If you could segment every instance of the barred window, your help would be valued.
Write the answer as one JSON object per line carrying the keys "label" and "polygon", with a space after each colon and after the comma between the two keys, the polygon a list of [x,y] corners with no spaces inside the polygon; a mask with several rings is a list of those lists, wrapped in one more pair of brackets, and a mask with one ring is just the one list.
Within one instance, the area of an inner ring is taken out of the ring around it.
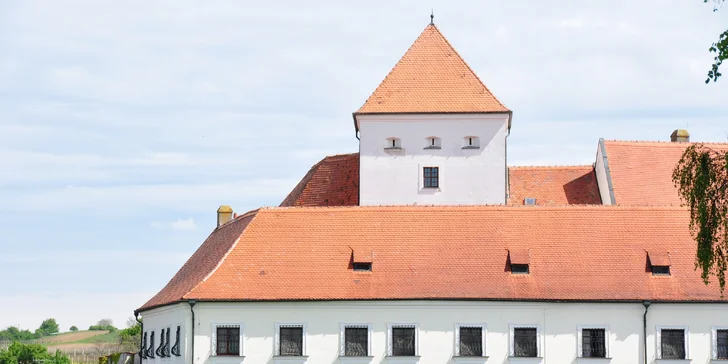
{"label": "barred window", "polygon": [[156,355],[162,358],[165,356],[164,353],[164,347],[165,331],[163,328],[160,333],[160,344],[158,348],[157,346],[156,352],[155,350]]}
{"label": "barred window", "polygon": [[279,337],[280,335],[280,351],[279,355],[284,356],[303,356],[303,327],[280,327]]}
{"label": "barred window", "polygon": [[716,331],[717,347],[717,359],[728,359],[728,329],[721,329]]}
{"label": "barred window", "polygon": [[392,356],[416,356],[415,343],[415,327],[392,327]]}
{"label": "barred window", "polygon": [[514,328],[514,351],[513,356],[518,357],[537,357],[537,328]]}
{"label": "barred window", "polygon": [[591,329],[582,329],[582,357],[591,357],[606,358],[606,329],[601,329],[591,328]]}
{"label": "barred window", "polygon": [[685,346],[685,335],[683,329],[661,329],[661,359],[686,359]]}
{"label": "barred window", "polygon": [[155,358],[155,348],[154,350],[155,342],[155,333],[153,330],[150,335],[150,339],[149,346],[147,350],[147,357],[150,358]]}
{"label": "barred window", "polygon": [[182,327],[178,326],[177,325],[175,342],[174,346],[172,346],[171,350],[171,354],[177,356],[181,356],[180,348],[181,328]]}
{"label": "barred window", "polygon": [[423,167],[423,177],[424,175],[423,186],[426,188],[439,188],[439,167]]}
{"label": "barred window", "polygon": [[147,358],[147,345],[148,333],[144,331],[143,336],[142,347],[139,353],[140,357],[140,358],[145,359]]}
{"label": "barred window", "polygon": [[345,356],[368,356],[368,328],[364,327],[347,327],[344,329],[345,353],[344,351]]}
{"label": "barred window", "polygon": [[483,356],[483,345],[482,347],[483,339],[482,334],[483,332],[482,327],[459,327],[459,348],[460,356]]}
{"label": "barred window", "polygon": [[218,326],[216,330],[216,345],[216,354],[220,356],[235,356],[240,355],[240,326]]}

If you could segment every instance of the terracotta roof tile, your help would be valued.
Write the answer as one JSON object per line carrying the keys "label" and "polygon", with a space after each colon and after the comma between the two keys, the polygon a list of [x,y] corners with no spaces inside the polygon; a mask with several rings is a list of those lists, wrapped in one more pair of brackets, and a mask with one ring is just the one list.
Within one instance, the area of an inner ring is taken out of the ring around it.
{"label": "terracotta roof tile", "polygon": [[535,198],[537,205],[564,204],[601,204],[601,200],[593,166],[548,166],[546,167],[509,167],[509,182],[510,188],[509,205],[523,205],[526,197]]}
{"label": "terracotta roof tile", "polygon": [[648,258],[651,265],[656,266],[670,266],[670,261],[668,252],[659,250],[655,250],[653,251],[648,251]]}
{"label": "terracotta roof tile", "polygon": [[281,203],[280,207],[295,206],[353,206],[358,205],[359,179],[359,153],[328,156],[313,166],[306,175]]}
{"label": "terracotta roof tile", "polygon": [[[690,143],[667,142],[605,141],[606,151],[616,203],[620,205],[681,205],[681,200],[672,181],[672,173],[682,154]],[[728,144],[712,143],[706,143],[705,145],[714,149],[728,151]]]}
{"label": "terracotta roof tile", "polygon": [[507,108],[492,94],[434,25],[428,25],[356,114],[377,113],[497,112],[510,112]]}
{"label": "terracotta roof tile", "polygon": [[526,249],[509,249],[508,251],[509,255],[509,259],[511,264],[529,264],[530,260],[530,252]]}
{"label": "terracotta roof tile", "polygon": [[[230,223],[231,232],[222,239],[216,231],[182,269],[169,285],[147,305],[175,302],[181,298],[203,300],[319,300],[421,299],[604,300],[703,301],[724,301],[715,282],[707,287],[694,267],[695,247],[688,228],[689,211],[680,207],[566,206],[420,206],[276,208],[261,210],[247,221],[244,233],[237,235],[243,224]],[[647,265],[647,251],[662,251],[670,253],[671,273],[670,277],[653,277]],[[364,274],[349,269],[353,251],[350,246],[370,248],[375,258],[373,272]],[[513,276],[505,269],[509,251],[529,251],[530,274]],[[192,262],[203,261],[202,255],[223,259],[210,276],[198,283],[215,264],[209,262],[195,274],[186,274]],[[222,258],[220,252],[230,247],[229,253]],[[213,255],[206,251],[208,247],[215,247]]]}

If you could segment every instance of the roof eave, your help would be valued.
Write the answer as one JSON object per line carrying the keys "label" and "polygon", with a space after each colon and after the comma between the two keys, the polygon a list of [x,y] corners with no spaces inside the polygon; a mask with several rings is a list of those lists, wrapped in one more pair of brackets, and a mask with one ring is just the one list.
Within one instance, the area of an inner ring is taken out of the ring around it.
{"label": "roof eave", "polygon": [[503,111],[469,111],[447,112],[440,111],[434,112],[424,112],[420,111],[416,112],[362,112],[358,111],[352,113],[355,129],[355,133],[359,132],[357,116],[362,115],[409,115],[424,114],[428,115],[445,114],[465,114],[463,115],[472,114],[508,114],[508,132],[510,132],[512,120],[512,116],[513,112],[507,109]]}

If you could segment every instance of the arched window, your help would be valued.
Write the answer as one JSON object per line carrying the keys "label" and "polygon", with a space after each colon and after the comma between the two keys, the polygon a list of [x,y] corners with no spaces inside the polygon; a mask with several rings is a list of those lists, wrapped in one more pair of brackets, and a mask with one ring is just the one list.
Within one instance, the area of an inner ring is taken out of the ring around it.
{"label": "arched window", "polygon": [[441,149],[441,139],[437,137],[433,136],[431,136],[426,138],[426,144],[424,149]]}
{"label": "arched window", "polygon": [[463,149],[479,149],[480,147],[479,138],[475,136],[465,136],[463,140]]}
{"label": "arched window", "polygon": [[386,144],[385,149],[401,149],[401,140],[395,137],[391,137],[386,139]]}

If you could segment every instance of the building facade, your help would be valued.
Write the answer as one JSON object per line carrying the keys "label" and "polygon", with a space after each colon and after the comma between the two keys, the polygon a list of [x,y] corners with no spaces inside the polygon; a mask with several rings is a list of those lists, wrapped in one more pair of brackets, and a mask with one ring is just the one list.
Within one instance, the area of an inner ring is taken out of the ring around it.
{"label": "building facade", "polygon": [[[353,118],[360,153],[327,157],[315,165],[277,208],[263,208],[238,215],[225,205],[218,210],[218,226],[163,289],[135,312],[143,321],[142,361],[149,364],[376,363],[709,363],[728,362],[728,303],[713,280],[708,286],[694,269],[695,247],[689,228],[689,212],[681,206],[670,173],[689,142],[687,131],[675,131],[670,142],[598,141],[593,165],[514,167],[507,164],[507,143],[513,113],[491,93],[433,24],[429,24]],[[714,149],[728,150],[728,144],[711,144]]]}

